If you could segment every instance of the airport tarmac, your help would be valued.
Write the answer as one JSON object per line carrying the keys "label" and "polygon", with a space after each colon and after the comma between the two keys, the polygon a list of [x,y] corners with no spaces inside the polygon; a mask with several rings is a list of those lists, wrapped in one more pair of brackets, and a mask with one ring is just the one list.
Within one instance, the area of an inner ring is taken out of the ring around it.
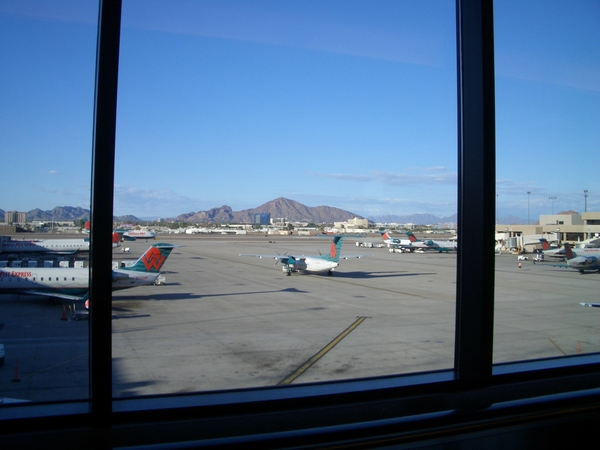
{"label": "airport tarmac", "polygon": [[[365,254],[368,258],[343,260],[332,276],[298,274],[287,275],[273,259],[239,257],[239,253],[311,255],[328,252],[330,239],[314,237],[247,235],[159,235],[157,241],[178,244],[163,268],[166,284],[113,292],[113,380],[115,397],[192,392],[329,381],[452,368],[454,357],[456,255],[452,253],[398,254],[383,248],[355,247],[356,239],[346,239],[341,254]],[[496,257],[495,363],[600,352],[600,308],[585,308],[578,303],[597,300],[600,276],[523,261],[519,269],[516,255],[504,254]],[[0,368],[0,397],[44,401],[86,398],[88,394],[87,363],[87,320],[73,321],[67,307],[64,321],[62,305],[34,297],[4,295],[0,297],[0,341],[6,349],[5,365]],[[155,241],[125,242],[131,253],[114,249],[114,260],[137,258]]]}

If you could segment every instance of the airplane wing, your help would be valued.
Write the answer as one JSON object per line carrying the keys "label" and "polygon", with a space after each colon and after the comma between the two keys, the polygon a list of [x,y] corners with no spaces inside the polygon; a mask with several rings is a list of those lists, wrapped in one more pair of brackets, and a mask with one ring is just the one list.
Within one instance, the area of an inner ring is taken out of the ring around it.
{"label": "airplane wing", "polygon": [[580,305],[588,307],[600,307],[600,303],[591,303],[583,302],[585,303],[580,303]]}
{"label": "airplane wing", "polygon": [[278,254],[274,255],[262,254],[239,254],[239,256],[247,256],[260,258],[273,259],[277,259],[281,261],[285,261],[289,260],[296,261],[302,261],[306,260],[306,256],[295,257],[291,255],[282,255]]}
{"label": "airplane wing", "polygon": [[56,292],[43,291],[31,290],[24,290],[19,292],[19,294],[23,295],[35,295],[39,296],[56,298],[65,300],[76,301],[80,301],[85,300],[88,296],[87,294],[83,296],[79,296],[67,294]]}
{"label": "airplane wing", "polygon": [[554,267],[563,268],[572,268],[566,264],[559,264],[551,262],[546,262],[540,261],[542,262],[537,262],[534,260],[533,259],[533,263],[537,265]]}

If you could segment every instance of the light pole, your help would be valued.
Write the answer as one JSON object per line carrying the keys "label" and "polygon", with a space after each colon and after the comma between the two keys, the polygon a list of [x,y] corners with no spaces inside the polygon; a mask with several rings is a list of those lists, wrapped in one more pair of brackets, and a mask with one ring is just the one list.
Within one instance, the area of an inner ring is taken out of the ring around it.
{"label": "light pole", "polygon": [[498,225],[498,194],[496,194],[496,215],[495,213],[496,219],[496,225]]}
{"label": "light pole", "polygon": [[527,191],[528,197],[528,223],[526,224],[530,225],[530,196],[531,192],[529,191]]}
{"label": "light pole", "polygon": [[551,200],[552,204],[552,215],[554,215],[554,200],[558,199],[557,198],[556,196],[550,196],[549,199]]}
{"label": "light pole", "polygon": [[587,204],[588,190],[584,190],[584,212],[587,212]]}

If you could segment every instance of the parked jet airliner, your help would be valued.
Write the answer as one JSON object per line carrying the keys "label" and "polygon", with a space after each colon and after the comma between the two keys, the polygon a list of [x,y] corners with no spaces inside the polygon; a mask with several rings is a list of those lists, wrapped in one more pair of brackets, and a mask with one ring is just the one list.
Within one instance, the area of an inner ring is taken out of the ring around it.
{"label": "parked jet airliner", "polygon": [[[83,238],[81,239],[53,239],[31,240],[12,240],[12,239],[0,241],[0,253],[43,253],[66,254],[74,254],[80,252],[88,252],[90,248],[90,242],[89,238]],[[112,238],[113,247],[117,247],[121,236],[117,233],[113,233]]]}
{"label": "parked jet airliner", "polygon": [[411,252],[417,249],[426,250],[434,250],[440,252],[447,252],[451,250],[457,251],[457,241],[454,240],[450,241],[428,240],[419,240],[412,232],[408,231],[404,233],[408,236],[408,240],[403,240],[392,238],[390,238],[387,232],[383,234],[384,242],[394,247],[403,249]]}
{"label": "parked jet airliner", "polygon": [[[308,256],[300,255],[302,256],[282,255],[244,254],[238,256],[249,256],[261,258],[269,258],[277,260],[283,264],[282,270],[286,272],[288,276],[293,272],[317,273],[326,271],[328,275],[332,275],[332,271],[339,266],[339,262],[342,245],[343,236],[335,236],[331,244],[329,255]],[[353,255],[342,257],[342,259],[357,258],[361,258],[365,255]]]}
{"label": "parked jet airliner", "polygon": [[114,231],[120,235],[122,240],[134,241],[137,239],[155,239],[157,234],[151,231],[137,230],[129,230],[129,231],[118,229]]}
{"label": "parked jet airliner", "polygon": [[386,231],[381,233],[384,243],[391,247],[403,248],[412,246],[411,245],[411,241],[408,239],[400,239],[391,237],[388,231]]}
{"label": "parked jet airliner", "polygon": [[[89,269],[83,268],[29,268],[25,269],[9,268],[0,268],[0,294],[19,294],[45,296],[74,301],[83,300],[88,297],[89,283]],[[175,246],[171,244],[159,243],[153,245],[130,267],[112,270],[112,290],[120,290],[154,283],[160,274],[160,269]]]}
{"label": "parked jet airliner", "polygon": [[69,254],[80,252],[88,252],[90,244],[89,239],[60,239],[38,240],[6,240],[0,243],[0,253],[23,253],[27,252]]}
{"label": "parked jet airliner", "polygon": [[566,241],[563,245],[565,250],[566,258],[566,266],[573,269],[578,270],[582,275],[585,270],[595,270],[600,272],[600,248],[592,248],[572,249]]}

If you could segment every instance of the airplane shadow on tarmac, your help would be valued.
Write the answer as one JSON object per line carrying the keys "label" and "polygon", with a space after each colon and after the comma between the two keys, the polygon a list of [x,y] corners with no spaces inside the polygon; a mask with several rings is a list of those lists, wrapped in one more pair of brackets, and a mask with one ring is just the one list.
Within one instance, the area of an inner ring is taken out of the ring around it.
{"label": "airplane shadow on tarmac", "polygon": [[155,295],[154,294],[146,295],[141,295],[122,297],[113,298],[113,302],[126,301],[161,301],[184,300],[196,299],[214,297],[239,296],[243,296],[261,294],[259,295],[282,292],[303,293],[310,293],[309,291],[305,291],[294,288],[285,288],[285,289],[261,291],[209,294],[181,293],[167,293]]}
{"label": "airplane shadow on tarmac", "polygon": [[[368,279],[385,278],[402,277],[413,276],[434,275],[438,274],[433,272],[423,273],[398,273],[397,271],[381,272],[367,272],[363,271],[345,272],[340,272],[334,270],[333,277],[338,278]],[[326,274],[322,274],[326,276]]]}

